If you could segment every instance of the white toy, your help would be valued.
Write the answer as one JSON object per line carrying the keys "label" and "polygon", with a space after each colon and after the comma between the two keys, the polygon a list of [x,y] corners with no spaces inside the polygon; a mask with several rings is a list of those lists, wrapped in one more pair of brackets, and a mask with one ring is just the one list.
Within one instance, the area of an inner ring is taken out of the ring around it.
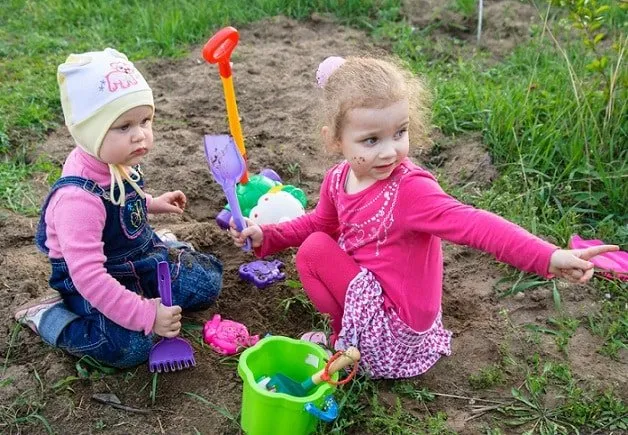
{"label": "white toy", "polygon": [[271,189],[269,192],[261,196],[258,201],[256,206],[252,208],[249,217],[253,221],[258,225],[265,224],[279,223],[290,220],[305,214],[304,208],[299,200],[286,191],[276,190]]}

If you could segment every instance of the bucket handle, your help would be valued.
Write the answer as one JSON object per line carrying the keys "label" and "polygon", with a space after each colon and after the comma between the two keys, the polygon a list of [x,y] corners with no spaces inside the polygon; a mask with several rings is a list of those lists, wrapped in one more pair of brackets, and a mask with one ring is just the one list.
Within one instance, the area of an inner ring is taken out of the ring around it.
{"label": "bucket handle", "polygon": [[323,405],[324,411],[313,404],[314,403],[309,402],[305,404],[305,410],[309,413],[316,417],[325,422],[331,422],[335,420],[338,416],[338,405],[333,396],[329,395],[326,399]]}

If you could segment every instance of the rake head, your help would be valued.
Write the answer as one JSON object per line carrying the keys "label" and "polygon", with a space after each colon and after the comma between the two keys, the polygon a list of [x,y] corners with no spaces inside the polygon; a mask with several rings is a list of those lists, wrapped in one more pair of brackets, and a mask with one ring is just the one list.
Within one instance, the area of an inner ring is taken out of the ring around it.
{"label": "rake head", "polygon": [[152,373],[156,372],[158,373],[174,371],[186,369],[196,365],[193,349],[189,343],[181,338],[176,337],[174,338],[166,338],[159,341],[151,350],[149,357],[149,369]]}

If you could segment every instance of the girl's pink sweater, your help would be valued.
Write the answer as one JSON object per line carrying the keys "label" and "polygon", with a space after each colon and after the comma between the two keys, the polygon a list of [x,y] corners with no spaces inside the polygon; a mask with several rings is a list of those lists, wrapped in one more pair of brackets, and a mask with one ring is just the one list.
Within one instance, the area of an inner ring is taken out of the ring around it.
{"label": "girl's pink sweater", "polygon": [[[48,254],[50,258],[63,258],[67,264],[70,276],[78,292],[95,308],[112,321],[125,328],[150,334],[154,325],[158,303],[158,299],[147,299],[127,289],[106,272],[104,265],[106,259],[103,248],[102,235],[105,226],[106,212],[101,199],[76,186],[68,186],[58,190],[53,194],[45,215]],[[68,156],[63,167],[62,176],[78,176],[92,180],[108,191],[110,183],[110,176],[108,165],[91,156],[77,146]],[[148,212],[150,213],[152,196],[146,194]]]}
{"label": "girl's pink sweater", "polygon": [[299,218],[280,224],[263,226],[263,245],[255,251],[260,256],[265,256],[289,247],[299,246],[308,235],[316,231],[323,231],[337,238],[340,246],[361,266],[371,271],[382,285],[387,306],[394,307],[401,318],[415,330],[422,331],[430,327],[441,308],[443,269],[441,239],[489,252],[499,260],[523,270],[547,277],[550,258],[557,247],[535,236],[518,226],[496,215],[461,203],[444,192],[431,174],[406,159],[388,179],[379,181],[361,192],[348,195],[344,188],[349,168],[347,161],[335,166],[326,175],[321,187],[319,202],[313,211]]}

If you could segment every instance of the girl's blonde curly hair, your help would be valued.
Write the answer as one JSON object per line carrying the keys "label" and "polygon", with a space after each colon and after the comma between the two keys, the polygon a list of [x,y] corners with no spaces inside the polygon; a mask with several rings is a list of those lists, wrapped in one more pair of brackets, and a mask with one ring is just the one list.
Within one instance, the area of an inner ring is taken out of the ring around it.
{"label": "girl's blonde curly hair", "polygon": [[429,133],[431,122],[431,105],[432,97],[424,81],[391,59],[384,60],[367,57],[349,57],[332,72],[321,85],[322,89],[322,103],[321,124],[328,127],[327,146],[332,148],[340,139],[347,112],[355,108],[385,108],[398,101],[407,99],[409,103],[409,135],[411,142],[427,149],[430,144]]}

